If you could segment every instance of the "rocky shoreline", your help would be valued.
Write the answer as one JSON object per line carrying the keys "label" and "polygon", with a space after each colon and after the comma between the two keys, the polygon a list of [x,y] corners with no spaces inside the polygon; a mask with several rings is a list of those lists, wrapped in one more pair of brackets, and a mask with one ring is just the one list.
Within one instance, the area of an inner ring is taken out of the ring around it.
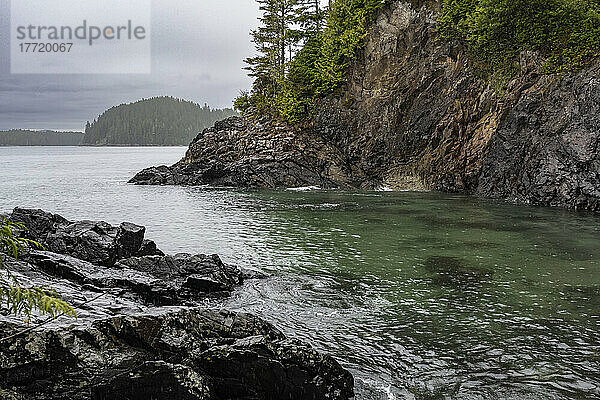
{"label": "rocky shoreline", "polygon": [[61,318],[36,327],[44,319],[33,317],[29,324],[24,324],[22,317],[0,314],[0,397],[4,399],[174,399],[349,399],[353,397],[353,376],[330,356],[319,354],[308,345],[285,337],[279,330],[254,315],[208,308],[202,303],[209,297],[226,296],[246,279],[263,278],[260,273],[224,264],[217,255],[163,254],[154,242],[144,239],[145,228],[128,222],[116,227],[104,222],[86,221],[71,222],[60,216],[42,211],[16,208],[8,217],[15,222],[23,222],[29,229],[19,234],[42,243],[45,250],[35,250],[17,260],[7,258],[6,265],[23,285],[53,287],[76,309],[78,319]]}
{"label": "rocky shoreline", "polygon": [[147,168],[137,174],[128,182],[140,185],[186,185],[193,186],[206,185],[232,187],[249,187],[278,188],[316,186],[324,188],[352,188],[351,184],[344,182],[345,173],[338,169],[334,160],[335,149],[330,147],[309,132],[270,119],[260,120],[251,120],[240,117],[230,117],[199,133],[189,146],[184,158],[172,166],[163,166]]}
{"label": "rocky shoreline", "polygon": [[544,60],[536,53],[523,51],[517,72],[500,91],[489,80],[483,79],[462,45],[439,40],[437,26],[440,2],[393,1],[382,9],[365,40],[365,44],[347,71],[345,84],[335,94],[319,100],[314,118],[303,125],[294,127],[266,118],[229,118],[200,133],[190,145],[185,157],[175,165],[147,168],[131,179],[130,183],[157,185],[209,185],[243,187],[281,188],[315,186],[323,188],[357,189],[432,190],[455,192],[525,204],[600,212],[600,66],[597,61],[576,72],[557,74],[544,74]]}

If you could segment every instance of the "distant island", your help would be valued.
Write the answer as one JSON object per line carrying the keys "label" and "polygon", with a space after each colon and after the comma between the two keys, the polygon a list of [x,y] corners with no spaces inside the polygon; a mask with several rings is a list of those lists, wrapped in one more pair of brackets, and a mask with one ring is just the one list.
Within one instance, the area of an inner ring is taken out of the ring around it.
{"label": "distant island", "polygon": [[31,130],[13,129],[14,130],[0,131],[0,146],[76,146],[81,144],[84,135],[83,132],[64,132],[48,130],[35,131]]}
{"label": "distant island", "polygon": [[136,102],[113,107],[106,111],[91,123],[87,122],[82,144],[101,146],[105,145],[162,146],[187,146],[197,134],[204,129],[211,126],[217,121],[237,114],[233,109],[212,109],[207,105],[201,106],[195,103],[172,97],[165,96],[140,100]]}

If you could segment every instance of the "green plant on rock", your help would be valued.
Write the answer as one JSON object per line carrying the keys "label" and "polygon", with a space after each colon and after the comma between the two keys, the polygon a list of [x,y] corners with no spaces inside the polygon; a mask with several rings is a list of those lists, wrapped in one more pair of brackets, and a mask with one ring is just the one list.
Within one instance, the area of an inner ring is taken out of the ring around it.
{"label": "green plant on rock", "polygon": [[[245,60],[255,80],[251,91],[235,100],[236,108],[241,111],[252,110],[253,115],[268,115],[282,118],[291,123],[299,123],[310,119],[320,98],[336,93],[343,83],[348,67],[356,57],[380,9],[389,0],[334,0],[326,11],[317,7],[306,7],[313,1],[293,0],[259,0],[263,14],[260,27],[252,34],[259,56]],[[543,72],[552,73],[576,70],[600,54],[600,0],[442,0],[442,9],[438,24],[440,37],[448,41],[459,40],[466,45],[471,59],[482,75],[490,78],[499,91],[519,68],[520,54],[525,50],[538,52],[545,61]]]}
{"label": "green plant on rock", "polygon": [[27,229],[23,224],[12,222],[6,219],[0,219],[0,304],[10,312],[16,315],[23,314],[29,318],[34,310],[42,314],[46,314],[54,318],[60,315],[76,316],[74,308],[64,301],[54,289],[47,287],[22,287],[18,280],[10,270],[6,262],[10,258],[16,259],[30,246],[41,248],[40,244],[34,241],[17,236],[15,232]]}
{"label": "green plant on rock", "polygon": [[444,0],[438,26],[441,37],[447,40],[459,40],[466,44],[470,56],[475,63],[490,76],[510,76],[517,70],[520,53],[527,50],[539,53],[545,61],[543,72],[550,73],[572,71],[582,67],[592,59],[600,55],[600,6],[598,0]]}
{"label": "green plant on rock", "polygon": [[[259,115],[268,115],[282,118],[291,123],[299,123],[307,120],[313,115],[318,99],[334,92],[344,81],[347,68],[364,42],[368,29],[387,0],[336,0],[330,3],[330,9],[321,9],[318,1],[284,0],[258,0],[264,15],[260,20],[262,25],[253,33],[253,40],[257,46],[258,56],[246,60],[251,74],[255,79],[250,93],[242,93],[234,102],[236,108],[243,113],[250,110]],[[287,55],[285,51],[275,49],[285,43],[287,37],[292,37],[294,46],[282,45],[285,49],[298,46],[298,50]],[[289,6],[291,10],[288,14],[274,12],[282,6]],[[295,27],[292,31],[286,30],[288,26]]]}
{"label": "green plant on rock", "polygon": [[233,103],[234,107],[235,110],[242,113],[246,113],[250,108],[252,106],[250,98],[248,91],[240,91],[240,94],[235,98]]}
{"label": "green plant on rock", "polygon": [[374,22],[379,9],[388,2],[383,0],[338,0],[333,3],[328,17],[326,30],[324,31],[320,55],[316,63],[317,67],[316,86],[315,90],[318,95],[332,93],[344,79],[344,74],[350,62],[356,58],[357,51],[363,44],[370,25]]}

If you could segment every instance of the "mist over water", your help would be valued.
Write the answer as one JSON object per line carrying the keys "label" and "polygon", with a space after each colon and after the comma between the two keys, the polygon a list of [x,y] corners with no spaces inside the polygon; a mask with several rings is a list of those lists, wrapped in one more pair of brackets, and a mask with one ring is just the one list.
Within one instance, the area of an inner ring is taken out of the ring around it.
{"label": "mist over water", "polygon": [[22,148],[0,148],[0,212],[7,212],[16,206],[41,208],[74,219],[100,219],[115,224],[125,220],[147,226],[147,235],[165,252],[217,253],[227,262],[268,272],[270,279],[247,282],[229,298],[211,305],[260,314],[291,337],[309,341],[315,348],[330,353],[356,376],[357,399],[592,399],[600,397],[600,216],[488,202],[462,196],[425,193],[367,192],[363,193],[274,191],[132,186],[125,182],[138,171],[150,165],[171,164],[183,156],[186,148]]}

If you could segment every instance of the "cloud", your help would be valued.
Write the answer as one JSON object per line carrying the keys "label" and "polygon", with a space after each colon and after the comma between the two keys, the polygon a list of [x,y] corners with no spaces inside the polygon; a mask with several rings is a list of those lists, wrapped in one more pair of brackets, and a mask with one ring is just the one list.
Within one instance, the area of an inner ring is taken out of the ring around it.
{"label": "cloud", "polygon": [[86,121],[94,118],[111,106],[152,96],[169,95],[183,98],[217,107],[229,107],[239,90],[248,88],[251,82],[243,69],[243,60],[254,52],[248,32],[257,25],[258,7],[254,0],[152,0],[152,73],[148,75],[139,74],[125,75],[72,75],[20,75],[10,74],[9,42],[10,32],[9,0],[0,0],[0,130],[15,128],[50,129],[82,129]]}

